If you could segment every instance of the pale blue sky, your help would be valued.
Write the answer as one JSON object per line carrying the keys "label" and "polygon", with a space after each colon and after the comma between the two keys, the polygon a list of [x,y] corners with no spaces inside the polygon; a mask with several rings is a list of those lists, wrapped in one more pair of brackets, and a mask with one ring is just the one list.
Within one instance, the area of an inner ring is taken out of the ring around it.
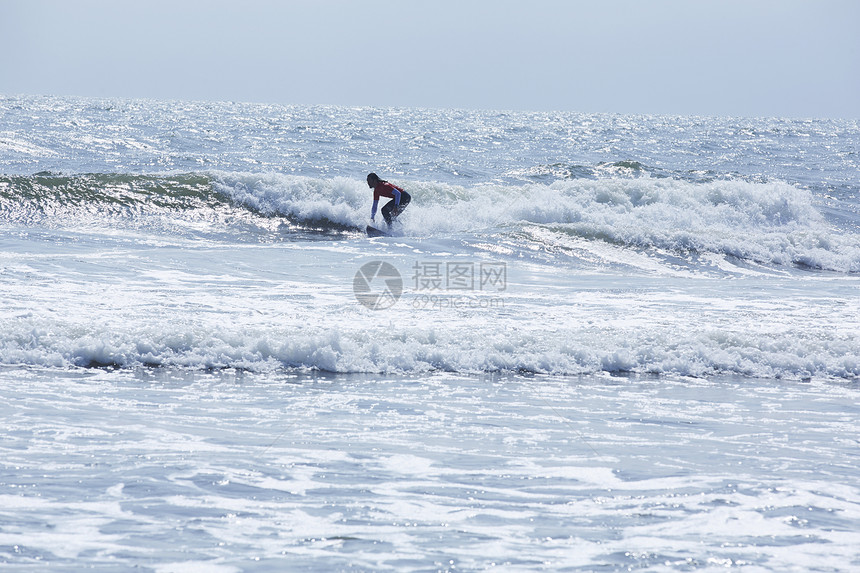
{"label": "pale blue sky", "polygon": [[422,2],[403,0],[232,0],[0,0],[0,95],[39,94],[338,105],[716,115],[860,118],[860,0],[605,0],[583,1],[437,0]]}

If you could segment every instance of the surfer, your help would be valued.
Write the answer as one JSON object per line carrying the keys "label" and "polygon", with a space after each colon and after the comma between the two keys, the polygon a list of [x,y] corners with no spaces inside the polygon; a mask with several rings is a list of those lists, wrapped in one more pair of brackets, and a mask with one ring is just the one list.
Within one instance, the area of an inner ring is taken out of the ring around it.
{"label": "surfer", "polygon": [[374,173],[369,173],[367,177],[367,185],[374,190],[374,197],[371,214],[371,221],[374,221],[380,196],[393,199],[380,209],[383,217],[389,228],[396,217],[404,210],[411,200],[411,196],[404,190],[384,180],[382,180]]}

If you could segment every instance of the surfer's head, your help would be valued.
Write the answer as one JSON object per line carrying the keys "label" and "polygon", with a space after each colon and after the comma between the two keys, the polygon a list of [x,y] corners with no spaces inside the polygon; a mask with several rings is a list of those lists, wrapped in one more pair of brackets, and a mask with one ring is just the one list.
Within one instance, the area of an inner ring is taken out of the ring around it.
{"label": "surfer's head", "polygon": [[367,183],[369,187],[373,188],[380,182],[380,178],[374,173],[370,172],[367,176]]}

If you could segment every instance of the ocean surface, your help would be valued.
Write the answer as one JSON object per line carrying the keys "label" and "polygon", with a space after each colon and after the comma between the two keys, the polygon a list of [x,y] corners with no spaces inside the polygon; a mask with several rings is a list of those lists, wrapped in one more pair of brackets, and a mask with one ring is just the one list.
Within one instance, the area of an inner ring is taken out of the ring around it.
{"label": "ocean surface", "polygon": [[[20,96],[0,99],[0,568],[13,571],[480,571],[857,571],[860,561],[860,121],[644,116],[597,114],[289,106]],[[367,238],[372,196],[364,177],[371,171],[409,191],[414,199],[386,237]]]}

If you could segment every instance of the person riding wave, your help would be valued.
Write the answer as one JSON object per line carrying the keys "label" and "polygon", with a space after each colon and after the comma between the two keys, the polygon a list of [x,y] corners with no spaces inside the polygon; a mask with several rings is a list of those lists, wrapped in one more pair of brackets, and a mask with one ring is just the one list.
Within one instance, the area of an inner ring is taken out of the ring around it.
{"label": "person riding wave", "polygon": [[394,219],[404,210],[411,200],[411,195],[401,188],[381,179],[374,173],[369,173],[367,177],[367,185],[374,190],[374,197],[371,214],[371,221],[375,221],[375,217],[380,197],[385,197],[393,199],[381,208],[381,212],[386,223],[390,229]]}

